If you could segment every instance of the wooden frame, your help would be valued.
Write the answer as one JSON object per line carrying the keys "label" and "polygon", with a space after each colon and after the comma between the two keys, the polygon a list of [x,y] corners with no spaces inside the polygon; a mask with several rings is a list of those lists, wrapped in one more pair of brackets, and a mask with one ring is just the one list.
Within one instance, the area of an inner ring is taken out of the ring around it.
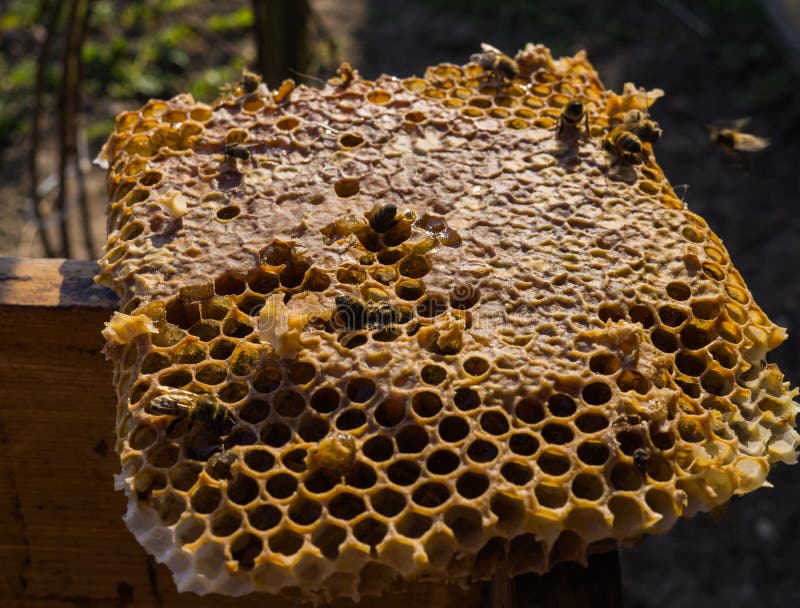
{"label": "wooden frame", "polygon": [[[114,392],[111,381],[111,367],[99,352],[103,344],[100,331],[117,306],[116,295],[93,282],[95,263],[71,260],[0,258],[0,605],[42,608],[137,606],[193,607],[219,606],[287,608],[294,603],[257,594],[240,598],[178,594],[166,567],[159,565],[138,545],[121,520],[126,501],[122,493],[114,492],[112,477],[119,469],[114,448]],[[546,576],[527,575],[466,589],[425,584],[410,584],[406,593],[376,600],[368,597],[359,605],[385,608],[428,607],[526,606],[568,608],[608,608],[622,606],[618,554],[614,552],[591,558],[588,570],[574,564],[561,564]],[[352,606],[348,601],[337,601],[332,606]]]}

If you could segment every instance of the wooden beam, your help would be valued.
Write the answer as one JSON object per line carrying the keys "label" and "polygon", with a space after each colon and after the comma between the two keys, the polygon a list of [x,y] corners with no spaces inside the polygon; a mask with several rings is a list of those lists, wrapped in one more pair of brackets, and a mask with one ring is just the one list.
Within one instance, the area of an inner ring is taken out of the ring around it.
{"label": "wooden beam", "polygon": [[[219,606],[287,608],[294,603],[258,594],[237,598],[177,593],[167,568],[156,564],[136,542],[121,520],[126,504],[123,494],[113,491],[112,475],[120,469],[113,447],[115,397],[111,381],[111,367],[99,352],[103,344],[99,331],[117,305],[116,295],[91,281],[96,269],[94,262],[0,258],[0,606],[21,606],[33,608],[167,606],[199,608]],[[510,605],[585,608],[620,606],[618,561],[615,553],[590,559],[589,570],[567,563],[544,577],[519,577],[511,584]],[[472,608],[498,605],[477,585],[467,589],[414,582],[405,592],[377,600],[366,598],[360,606],[390,608],[417,606]],[[337,601],[332,606],[353,606],[349,601]]]}

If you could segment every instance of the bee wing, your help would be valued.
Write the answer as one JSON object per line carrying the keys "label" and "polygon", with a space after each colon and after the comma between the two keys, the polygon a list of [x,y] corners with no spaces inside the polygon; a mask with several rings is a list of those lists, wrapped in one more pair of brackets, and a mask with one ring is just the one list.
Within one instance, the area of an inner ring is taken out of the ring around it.
{"label": "bee wing", "polygon": [[741,151],[754,152],[760,151],[769,146],[770,140],[746,133],[738,133],[734,139],[734,148]]}
{"label": "bee wing", "polygon": [[730,125],[732,129],[739,130],[744,129],[749,125],[751,121],[751,117],[743,117],[739,118],[730,120]]}
{"label": "bee wing", "polygon": [[483,52],[488,53],[503,55],[503,54],[500,50],[493,46],[487,43],[481,43],[481,48]]}
{"label": "bee wing", "polygon": [[175,415],[190,410],[195,402],[198,396],[194,393],[180,389],[174,389],[170,391],[156,396],[150,401],[148,409],[153,413]]}

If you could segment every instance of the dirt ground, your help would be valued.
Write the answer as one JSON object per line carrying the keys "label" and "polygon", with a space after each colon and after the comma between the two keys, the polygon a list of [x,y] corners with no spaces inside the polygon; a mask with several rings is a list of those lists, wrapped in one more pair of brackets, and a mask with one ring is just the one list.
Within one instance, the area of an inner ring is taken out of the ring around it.
{"label": "dirt ground", "polygon": [[[588,2],[565,0],[557,4],[534,1],[366,0],[316,0],[313,4],[354,65],[368,78],[384,72],[400,76],[423,72],[425,67],[440,61],[464,62],[483,40],[511,53],[528,41],[547,43],[559,55],[585,48],[607,86],[619,90],[625,81],[667,92],[651,111],[666,133],[656,147],[657,158],[673,184],[687,184],[685,200],[690,209],[704,217],[723,240],[758,303],[775,322],[789,328],[790,338],[773,356],[789,379],[800,383],[800,196],[800,89],[797,77],[772,25],[757,9],[758,2],[744,0]],[[769,478],[775,486],[733,501],[719,523],[704,515],[679,523],[673,531],[621,552],[627,608],[784,607],[800,605],[797,589],[800,566],[794,549],[800,545],[800,469],[779,466]],[[0,224],[0,255],[40,256],[32,225],[26,215],[18,169],[8,164],[1,170],[0,201],[5,219]],[[771,147],[753,159],[749,176],[731,165],[709,142],[705,123],[742,116],[752,116],[752,131],[771,139]],[[98,168],[91,178],[97,237],[102,235],[102,173]],[[21,163],[21,155],[6,154],[7,162]]]}

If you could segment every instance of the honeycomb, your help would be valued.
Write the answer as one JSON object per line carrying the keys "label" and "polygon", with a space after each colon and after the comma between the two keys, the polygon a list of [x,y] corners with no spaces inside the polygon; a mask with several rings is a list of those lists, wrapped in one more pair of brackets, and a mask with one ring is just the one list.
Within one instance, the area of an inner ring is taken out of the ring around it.
{"label": "honeycomb", "polygon": [[[717,235],[675,195],[645,142],[641,163],[626,162],[603,149],[603,140],[630,108],[644,111],[660,95],[627,85],[620,95],[605,89],[584,53],[554,61],[546,47],[530,45],[516,55],[515,72],[499,74],[478,63],[431,66],[423,77],[363,79],[346,64],[321,90],[286,82],[274,92],[251,78],[208,106],[183,95],[121,114],[100,158],[108,165],[108,243],[97,280],[115,289],[123,302],[104,330],[107,354],[115,364],[120,489],[128,496],[127,524],[142,546],[172,569],[179,590],[238,595],[260,590],[304,601],[385,593],[412,579],[464,583],[504,573],[537,572],[666,531],[679,519],[763,486],[772,464],[796,462],[795,394],[765,354],[786,339],[754,301]],[[588,113],[588,129],[558,129],[562,107],[579,99]]]}

